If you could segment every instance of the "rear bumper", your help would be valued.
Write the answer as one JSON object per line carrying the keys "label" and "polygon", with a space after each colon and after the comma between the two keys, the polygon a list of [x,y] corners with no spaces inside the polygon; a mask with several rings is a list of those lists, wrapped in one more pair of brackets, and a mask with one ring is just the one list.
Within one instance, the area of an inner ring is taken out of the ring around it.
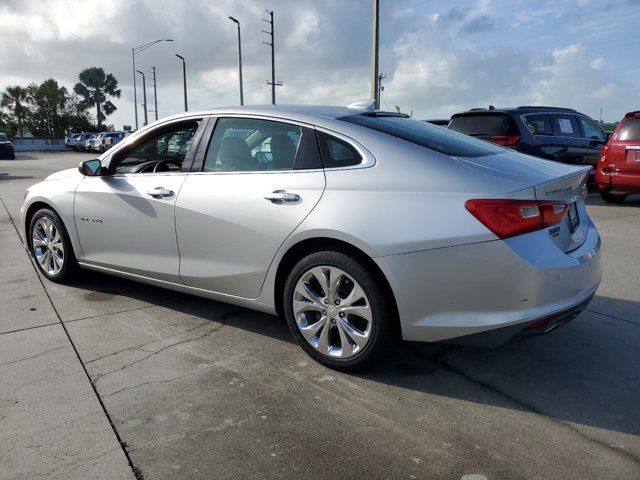
{"label": "rear bumper", "polygon": [[486,332],[495,332],[477,344],[495,345],[508,341],[532,324],[540,323],[540,331],[530,327],[528,334],[544,333],[549,324],[559,323],[584,308],[595,292],[601,280],[600,237],[592,222],[587,218],[589,225],[585,241],[579,248],[567,254],[561,251],[551,240],[546,229],[503,241],[499,240],[447,248],[383,257],[375,259],[389,280],[398,306],[403,338],[412,341],[439,342],[457,340],[467,344],[470,336]]}
{"label": "rear bumper", "polygon": [[459,345],[487,347],[492,347],[522,340],[532,337],[547,334],[568,323],[574,319],[588,306],[594,295],[595,291],[583,301],[562,311],[551,314],[543,317],[518,324],[478,333],[443,341],[443,343],[449,343]]}
{"label": "rear bumper", "polygon": [[599,168],[596,174],[596,180],[599,190],[606,190],[618,193],[640,193],[640,174],[636,173],[615,172],[611,173],[603,173]]}

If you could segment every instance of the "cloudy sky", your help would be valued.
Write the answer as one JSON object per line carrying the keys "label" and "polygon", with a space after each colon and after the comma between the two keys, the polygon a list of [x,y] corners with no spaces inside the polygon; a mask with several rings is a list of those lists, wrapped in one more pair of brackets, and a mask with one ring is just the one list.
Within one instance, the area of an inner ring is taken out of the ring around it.
{"label": "cloudy sky", "polygon": [[[227,17],[232,14],[242,23],[245,103],[269,103],[270,53],[264,29],[267,8],[275,11],[276,53],[276,79],[285,85],[277,89],[277,103],[347,104],[370,96],[369,82],[372,0],[38,0],[0,0],[0,91],[9,85],[39,82],[51,76],[71,89],[81,68],[100,66],[117,77],[123,96],[114,102],[118,109],[108,120],[118,128],[134,121],[131,49],[160,38],[175,39],[172,43],[159,43],[136,56],[137,68],[149,72],[156,65],[158,80],[158,108],[160,117],[183,110],[181,64],[174,54],[179,53],[187,59],[190,110],[238,103],[236,26]],[[640,109],[640,34],[640,0],[552,0],[483,0],[477,1],[381,0],[380,71],[387,74],[381,106],[386,109],[399,108],[419,118],[441,118],[472,107],[542,104],[573,107],[597,119],[603,109],[603,120],[616,120],[629,110]],[[154,104],[148,81],[148,104]]]}

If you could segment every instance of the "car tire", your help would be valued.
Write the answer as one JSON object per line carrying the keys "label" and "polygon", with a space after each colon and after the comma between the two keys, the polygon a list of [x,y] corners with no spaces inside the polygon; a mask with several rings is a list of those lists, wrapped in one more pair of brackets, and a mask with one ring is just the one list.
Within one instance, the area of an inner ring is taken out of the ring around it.
{"label": "car tire", "polygon": [[70,281],[77,275],[78,265],[68,233],[62,221],[56,212],[48,208],[44,208],[37,211],[30,220],[28,241],[29,251],[34,259],[39,271],[48,279],[57,283],[66,283]]}
{"label": "car tire", "polygon": [[[361,261],[349,255],[335,251],[320,251],[306,256],[293,267],[285,283],[283,299],[283,310],[289,327],[296,340],[309,356],[323,365],[336,370],[351,371],[363,368],[376,358],[383,349],[390,329],[391,313],[386,295],[379,282]],[[324,293],[325,288],[320,285],[319,277],[325,277],[324,285],[329,285],[329,296]]]}
{"label": "car tire", "polygon": [[9,159],[14,160],[15,160],[16,156],[15,157],[15,153],[12,153],[9,158]]}
{"label": "car tire", "polygon": [[619,194],[613,193],[609,191],[602,191],[601,194],[602,199],[607,203],[618,204],[620,204],[624,202],[627,196],[627,194]]}

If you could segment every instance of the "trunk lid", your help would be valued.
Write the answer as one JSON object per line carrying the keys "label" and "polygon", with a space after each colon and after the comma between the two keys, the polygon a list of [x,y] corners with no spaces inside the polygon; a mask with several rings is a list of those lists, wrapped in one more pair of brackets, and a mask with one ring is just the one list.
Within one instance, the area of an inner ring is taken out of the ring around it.
{"label": "trunk lid", "polygon": [[579,247],[586,238],[588,225],[586,208],[584,204],[587,180],[590,167],[578,167],[533,157],[508,150],[503,154],[472,158],[457,157],[458,160],[467,166],[485,174],[500,178],[519,182],[534,189],[537,201],[557,201],[567,203],[569,207],[561,222],[548,228],[550,237],[561,250],[568,252]]}

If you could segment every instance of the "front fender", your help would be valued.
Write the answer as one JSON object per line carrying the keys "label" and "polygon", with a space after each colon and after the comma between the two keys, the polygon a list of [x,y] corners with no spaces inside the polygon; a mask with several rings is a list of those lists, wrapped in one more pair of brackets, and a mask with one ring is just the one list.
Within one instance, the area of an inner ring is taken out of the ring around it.
{"label": "front fender", "polygon": [[56,212],[61,219],[68,233],[74,252],[76,259],[82,259],[83,255],[79,239],[75,222],[74,211],[75,191],[79,181],[70,181],[69,177],[64,179],[44,181],[37,184],[29,188],[21,209],[20,230],[22,235],[25,248],[28,248],[28,241],[29,235],[28,231],[30,218],[33,213],[42,206],[42,208],[49,208]]}

